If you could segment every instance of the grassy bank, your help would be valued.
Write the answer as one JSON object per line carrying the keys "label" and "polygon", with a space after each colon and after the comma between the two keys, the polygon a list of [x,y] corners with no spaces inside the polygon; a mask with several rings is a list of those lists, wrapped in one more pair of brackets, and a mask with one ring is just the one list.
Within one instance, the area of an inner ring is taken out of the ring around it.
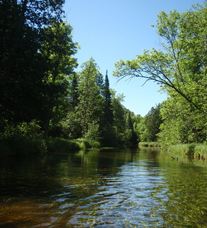
{"label": "grassy bank", "polygon": [[172,157],[170,158],[177,159],[184,159],[188,158],[192,159],[197,160],[207,161],[207,144],[179,144],[175,145],[169,146],[170,147],[162,152],[166,152]]}
{"label": "grassy bank", "polygon": [[138,144],[139,148],[156,148],[156,149],[160,148],[160,146],[158,142],[141,142]]}
{"label": "grassy bank", "polygon": [[52,138],[54,137],[46,138],[39,137],[35,138],[26,136],[24,136],[18,135],[20,136],[15,136],[9,137],[2,139],[0,139],[0,155],[12,155],[21,156],[30,155],[28,156],[35,155],[39,155],[37,156],[43,155],[49,153],[60,153],[75,152],[81,150],[85,150],[93,148],[97,148],[101,145],[97,142],[92,140],[80,139],[70,140],[62,138]]}

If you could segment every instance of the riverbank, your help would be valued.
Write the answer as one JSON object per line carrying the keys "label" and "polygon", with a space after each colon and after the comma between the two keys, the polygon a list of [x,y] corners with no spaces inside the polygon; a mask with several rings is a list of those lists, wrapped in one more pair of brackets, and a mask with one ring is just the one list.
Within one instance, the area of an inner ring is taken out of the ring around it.
{"label": "riverbank", "polygon": [[179,144],[175,145],[172,145],[170,146],[166,149],[162,149],[163,153],[167,153],[172,159],[180,160],[178,159],[184,159],[188,158],[192,160],[196,160],[207,161],[207,144]]}
{"label": "riverbank", "polygon": [[143,148],[148,148],[159,149],[160,147],[159,143],[157,142],[139,142],[138,147],[142,149]]}
{"label": "riverbank", "polygon": [[69,139],[54,137],[43,138],[39,137],[35,138],[31,137],[20,136],[16,137],[10,137],[3,139],[0,140],[0,155],[15,155],[19,156],[34,155],[43,155],[47,153],[60,153],[75,152],[81,150],[85,150],[93,148],[99,148],[100,146],[99,142],[92,140],[82,139],[84,138],[69,140]]}

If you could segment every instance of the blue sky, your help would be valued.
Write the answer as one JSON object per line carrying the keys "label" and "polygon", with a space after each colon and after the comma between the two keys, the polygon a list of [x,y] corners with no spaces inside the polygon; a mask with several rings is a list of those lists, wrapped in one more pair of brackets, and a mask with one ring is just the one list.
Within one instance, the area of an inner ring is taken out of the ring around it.
{"label": "blue sky", "polygon": [[161,47],[161,41],[152,25],[156,25],[157,16],[161,10],[168,12],[171,10],[185,11],[192,8],[193,4],[201,3],[205,0],[66,0],[65,6],[66,18],[73,28],[73,40],[79,43],[80,47],[76,56],[80,65],[93,56],[100,68],[100,71],[104,74],[108,69],[111,88],[115,89],[119,93],[125,94],[124,105],[137,114],[145,115],[149,111],[151,107],[166,99],[166,94],[160,91],[159,87],[151,82],[143,86],[144,81],[136,79],[118,81],[112,74],[115,62],[121,59],[132,59],[137,55],[142,54],[145,49],[157,48]]}

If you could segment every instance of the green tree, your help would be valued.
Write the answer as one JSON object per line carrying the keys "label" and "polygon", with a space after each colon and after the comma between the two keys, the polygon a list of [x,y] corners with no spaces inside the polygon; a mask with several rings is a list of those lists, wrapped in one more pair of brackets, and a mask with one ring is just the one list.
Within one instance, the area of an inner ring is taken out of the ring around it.
{"label": "green tree", "polygon": [[70,87],[69,98],[69,102],[72,109],[73,111],[75,108],[78,104],[79,95],[78,86],[78,81],[77,74],[74,74],[72,78],[71,86]]}
{"label": "green tree", "polygon": [[160,132],[160,126],[162,122],[160,111],[161,105],[158,105],[154,108],[153,106],[151,109],[147,114],[145,117],[145,123],[147,134],[146,139],[147,137],[147,141],[151,141],[153,142],[157,141],[157,137],[159,132]]}
{"label": "green tree", "polygon": [[76,60],[73,56],[76,51],[76,44],[72,40],[71,32],[72,28],[68,25],[62,22],[53,22],[52,25],[44,29],[44,41],[42,44],[40,51],[44,57],[47,61],[47,71],[45,72],[44,83],[43,81],[44,90],[42,99],[43,101],[43,110],[44,110],[42,118],[43,125],[46,132],[51,129],[57,126],[62,118],[66,115],[68,108],[68,94],[69,80],[68,78],[74,74],[74,69],[77,65]]}
{"label": "green tree", "polygon": [[82,131],[82,135],[84,136],[88,134],[89,135],[89,131],[95,132],[94,129],[96,129],[96,136],[98,139],[100,130],[100,124],[102,116],[102,111],[103,99],[101,95],[100,94],[100,89],[98,85],[97,84],[97,78],[100,74],[100,73],[96,64],[94,60],[90,58],[90,60],[83,64],[82,69],[79,76],[80,77],[79,88],[79,102],[77,108],[77,116],[79,120]]}
{"label": "green tree", "polygon": [[108,76],[108,72],[106,72],[104,83],[102,91],[103,99],[103,113],[102,118],[101,127],[102,143],[105,145],[112,145],[114,140],[114,136],[113,119],[113,112],[112,101],[112,97],[110,89],[109,81]]}
{"label": "green tree", "polygon": [[1,45],[0,60],[0,101],[1,123],[9,121],[14,124],[25,121],[29,122],[34,119],[39,121],[47,133],[50,125],[56,125],[64,114],[66,106],[66,102],[68,83],[67,76],[71,74],[76,64],[76,60],[72,57],[76,50],[76,45],[72,42],[71,33],[71,27],[62,22],[63,14],[62,6],[64,1],[60,0],[57,1],[27,0],[14,1],[10,0],[2,0],[0,3],[0,41]]}
{"label": "green tree", "polygon": [[138,143],[138,136],[134,128],[134,122],[136,121],[133,121],[131,115],[132,115],[129,111],[126,115],[126,130],[125,130],[127,137],[127,141],[129,145],[129,146],[134,147],[136,147]]}
{"label": "green tree", "polygon": [[125,141],[125,136],[126,122],[125,109],[121,102],[123,101],[123,95],[116,95],[114,91],[112,94],[112,100],[113,114],[114,128],[115,136],[114,138],[115,144],[119,144],[117,145],[123,144],[126,140]]}
{"label": "green tree", "polygon": [[[167,130],[173,125],[176,133],[169,141],[176,142],[183,142],[190,141],[201,142],[206,140],[207,136],[206,131],[207,127],[206,125],[207,101],[206,90],[207,80],[206,76],[207,54],[206,35],[207,13],[206,2],[201,6],[197,6],[194,10],[183,13],[179,13],[175,11],[168,14],[161,12],[159,16],[157,25],[158,33],[163,40],[164,45],[162,50],[145,51],[143,55],[137,56],[134,60],[126,61],[121,61],[116,64],[116,70],[114,74],[120,77],[131,76],[144,79],[148,81],[150,80],[158,84],[168,93],[169,97],[167,104],[172,104],[174,101],[174,105],[164,105],[162,108],[164,122],[161,128],[162,139],[167,138]],[[166,114],[167,112],[171,118],[167,117]],[[184,118],[178,113],[183,113]],[[186,140],[186,132],[188,136]]]}
{"label": "green tree", "polygon": [[[113,73],[121,78],[129,75],[140,78],[153,81],[159,84],[168,91],[172,91],[182,97],[187,102],[196,109],[204,109],[203,97],[201,102],[193,98],[198,89],[203,88],[206,83],[206,63],[207,59],[206,54],[206,29],[206,23],[207,19],[206,12],[206,7],[201,7],[199,9],[185,13],[179,13],[175,11],[168,14],[161,12],[158,18],[158,22],[157,27],[159,35],[163,38],[164,45],[163,46],[164,51],[155,50],[149,51],[145,51],[145,53],[130,61],[121,61],[116,64],[117,70]],[[201,87],[198,86],[198,81],[203,82]]]}
{"label": "green tree", "polygon": [[38,95],[41,94],[42,81],[45,69],[43,56],[38,51],[40,47],[40,38],[39,34],[40,30],[38,25],[34,26],[30,24],[35,22],[39,16],[34,11],[34,15],[31,18],[31,8],[29,11],[28,1],[13,1],[9,0],[7,1],[0,1],[0,42],[1,46],[0,59],[0,108],[1,118],[8,121],[16,124],[23,121],[30,121],[36,117],[40,111],[40,100]]}
{"label": "green tree", "polygon": [[112,102],[111,93],[109,83],[108,74],[106,71],[106,74],[104,84],[103,90],[104,106],[104,124],[111,125],[113,124],[113,117]]}

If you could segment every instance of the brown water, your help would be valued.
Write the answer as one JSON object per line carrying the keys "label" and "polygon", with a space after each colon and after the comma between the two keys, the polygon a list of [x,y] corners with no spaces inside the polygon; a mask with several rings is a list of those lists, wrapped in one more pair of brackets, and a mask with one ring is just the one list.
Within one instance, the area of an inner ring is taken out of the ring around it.
{"label": "brown water", "polygon": [[127,150],[123,151],[111,151],[91,151],[86,153],[82,152],[74,154],[49,156],[42,159],[26,158],[16,159],[18,158],[1,159],[0,164],[0,227],[119,227],[207,227],[207,168],[200,168],[191,163],[183,164],[176,161],[164,160],[157,152],[143,151],[136,152]]}

